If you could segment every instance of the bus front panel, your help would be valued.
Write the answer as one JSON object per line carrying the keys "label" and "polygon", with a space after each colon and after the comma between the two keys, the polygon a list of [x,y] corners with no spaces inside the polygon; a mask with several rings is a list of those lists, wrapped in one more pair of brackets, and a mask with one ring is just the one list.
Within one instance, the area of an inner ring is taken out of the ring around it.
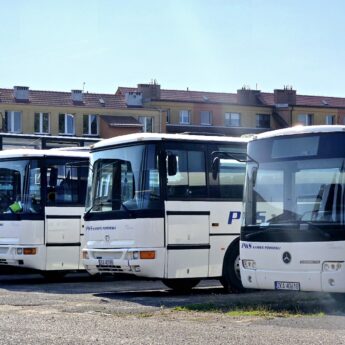
{"label": "bus front panel", "polygon": [[241,233],[241,278],[244,286],[249,288],[280,289],[311,291],[345,292],[345,169],[345,133],[325,132],[272,137],[253,141],[247,147],[250,160],[248,164],[245,194],[245,218]]}

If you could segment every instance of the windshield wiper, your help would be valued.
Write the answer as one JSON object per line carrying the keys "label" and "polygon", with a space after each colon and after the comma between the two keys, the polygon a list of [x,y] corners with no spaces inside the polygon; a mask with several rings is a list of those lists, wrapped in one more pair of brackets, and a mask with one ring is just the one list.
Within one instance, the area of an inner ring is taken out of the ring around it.
{"label": "windshield wiper", "polygon": [[255,241],[263,236],[268,239],[275,238],[276,241],[288,241],[288,239],[295,238],[293,241],[299,241],[304,238],[310,238],[314,240],[320,240],[320,238],[328,240],[332,237],[332,234],[327,231],[327,230],[308,222],[299,222],[298,221],[294,222],[281,224],[268,224],[264,227],[256,226],[252,229],[250,227],[246,227],[244,234],[245,239],[249,241]]}
{"label": "windshield wiper", "polygon": [[102,206],[100,207],[107,205],[104,203],[97,203],[93,204],[85,213],[84,216],[89,214],[95,207],[97,207]]}
{"label": "windshield wiper", "polygon": [[124,202],[119,199],[108,199],[107,202],[109,203],[118,202],[120,205],[126,212],[130,217],[134,217],[133,212],[133,211],[128,208],[124,203]]}
{"label": "windshield wiper", "polygon": [[304,233],[311,233],[309,234],[315,233],[319,235],[323,238],[329,239],[331,236],[329,232],[321,227],[317,226],[313,222],[299,221],[289,221],[291,222],[277,223],[266,223],[264,226],[258,225],[253,229],[250,228],[251,232],[246,234],[246,238],[249,240],[250,238],[255,236],[259,234],[270,233],[274,233],[281,232],[288,233],[292,231]]}
{"label": "windshield wiper", "polygon": [[265,222],[266,225],[277,224],[291,223],[295,223],[298,222],[299,218],[298,214],[294,212],[287,210],[283,210],[285,211],[281,214],[270,219]]}

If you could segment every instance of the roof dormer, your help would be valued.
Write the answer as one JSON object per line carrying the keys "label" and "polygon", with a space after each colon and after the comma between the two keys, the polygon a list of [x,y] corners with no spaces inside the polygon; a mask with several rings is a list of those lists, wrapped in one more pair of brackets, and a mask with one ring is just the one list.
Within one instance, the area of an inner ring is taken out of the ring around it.
{"label": "roof dormer", "polygon": [[14,96],[15,100],[20,101],[29,101],[29,87],[25,86],[14,86]]}

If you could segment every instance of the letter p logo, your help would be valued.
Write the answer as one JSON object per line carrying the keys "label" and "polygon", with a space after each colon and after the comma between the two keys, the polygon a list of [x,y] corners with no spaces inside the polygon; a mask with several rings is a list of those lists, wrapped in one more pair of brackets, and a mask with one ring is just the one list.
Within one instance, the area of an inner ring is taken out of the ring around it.
{"label": "letter p logo", "polygon": [[229,215],[228,224],[232,224],[233,220],[239,220],[241,216],[241,212],[239,211],[230,211]]}

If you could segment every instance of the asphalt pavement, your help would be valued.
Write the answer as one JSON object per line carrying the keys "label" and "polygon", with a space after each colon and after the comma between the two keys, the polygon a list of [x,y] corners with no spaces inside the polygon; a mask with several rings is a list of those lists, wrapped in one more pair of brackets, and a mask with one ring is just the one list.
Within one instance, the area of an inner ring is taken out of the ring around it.
{"label": "asphalt pavement", "polygon": [[[226,294],[217,281],[204,281],[188,294],[178,294],[168,289],[159,281],[133,279],[123,276],[116,279],[107,277],[98,282],[84,273],[68,275],[63,281],[50,283],[37,274],[4,274],[0,276],[0,344],[112,344],[237,344],[345,344],[345,306],[336,302],[328,294],[285,292],[257,291],[240,294]],[[290,311],[286,314],[269,315],[240,312],[255,309],[272,309],[279,312]],[[239,314],[231,315],[226,313],[232,310],[238,310]]]}

